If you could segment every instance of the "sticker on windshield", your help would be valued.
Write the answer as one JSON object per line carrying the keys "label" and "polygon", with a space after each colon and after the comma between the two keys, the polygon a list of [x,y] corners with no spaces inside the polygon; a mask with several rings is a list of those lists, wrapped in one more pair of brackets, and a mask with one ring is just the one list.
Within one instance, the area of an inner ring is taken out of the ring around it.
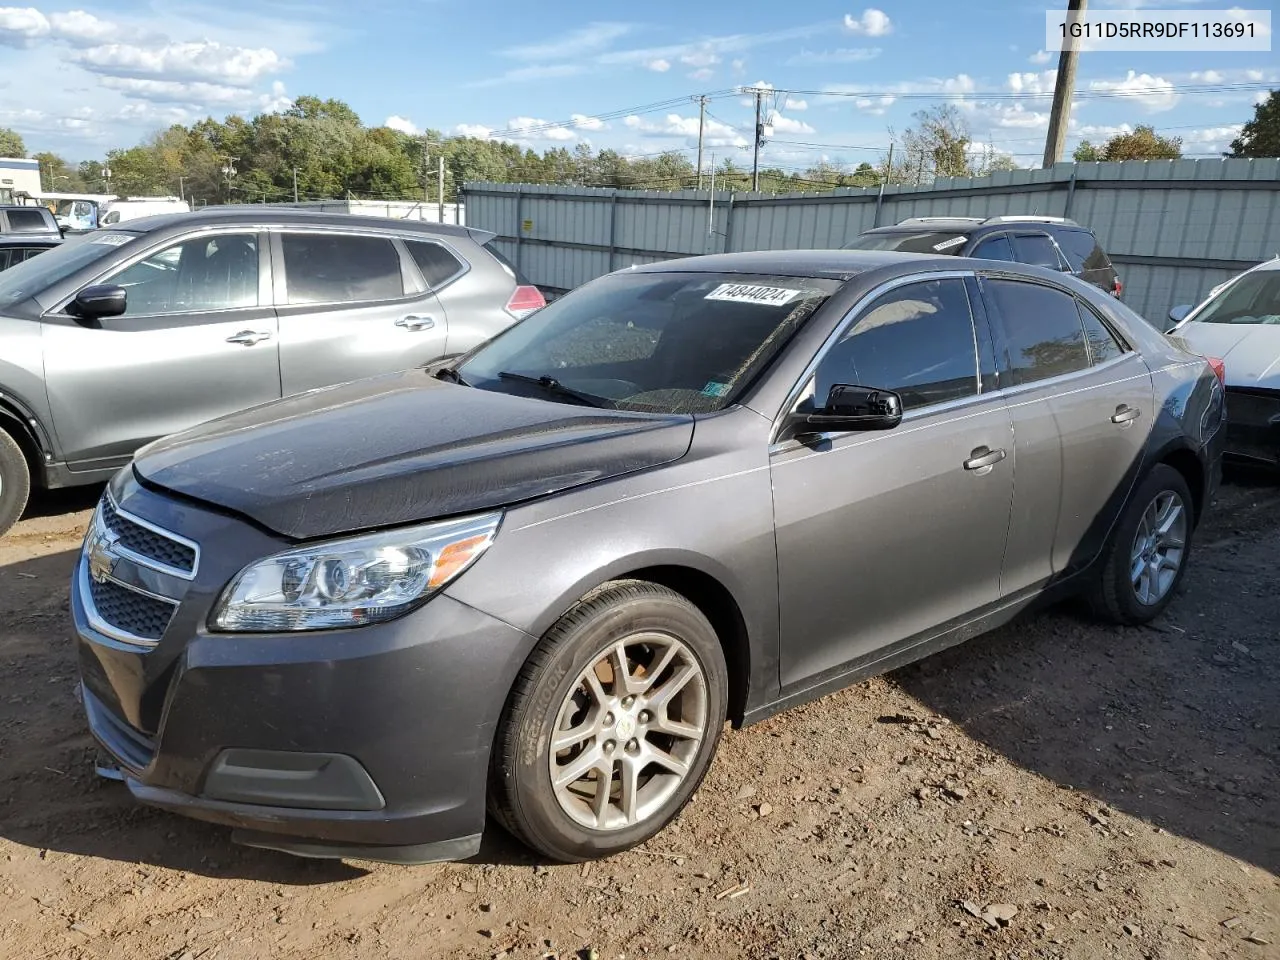
{"label": "sticker on windshield", "polygon": [[120,246],[135,238],[133,235],[121,233],[103,233],[93,237],[89,242],[95,244],[102,244],[114,246]]}
{"label": "sticker on windshield", "polygon": [[765,305],[784,305],[801,294],[802,290],[740,283],[725,283],[718,286],[704,298],[710,300],[760,304]]}
{"label": "sticker on windshield", "polygon": [[948,249],[964,244],[969,239],[965,236],[959,236],[941,242],[932,246],[934,250],[939,252]]}
{"label": "sticker on windshield", "polygon": [[711,397],[721,397],[727,394],[730,390],[730,384],[712,380],[707,383],[702,390],[702,394]]}

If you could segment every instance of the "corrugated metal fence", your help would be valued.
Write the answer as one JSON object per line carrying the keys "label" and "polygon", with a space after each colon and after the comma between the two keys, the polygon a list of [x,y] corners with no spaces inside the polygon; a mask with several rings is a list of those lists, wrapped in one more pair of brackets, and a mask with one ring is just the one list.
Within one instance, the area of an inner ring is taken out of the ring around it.
{"label": "corrugated metal fence", "polygon": [[865,229],[915,216],[1040,214],[1069,217],[1094,229],[1125,282],[1125,302],[1153,320],[1164,315],[1173,304],[1197,302],[1214,285],[1280,251],[1280,160],[1229,159],[1055,165],[1049,170],[1017,170],[979,179],[941,179],[929,186],[844,189],[828,194],[756,195],[701,191],[659,192],[471,182],[464,187],[468,225],[498,233],[497,247],[537,285],[564,291],[612,270],[640,263],[712,252],[839,247]]}

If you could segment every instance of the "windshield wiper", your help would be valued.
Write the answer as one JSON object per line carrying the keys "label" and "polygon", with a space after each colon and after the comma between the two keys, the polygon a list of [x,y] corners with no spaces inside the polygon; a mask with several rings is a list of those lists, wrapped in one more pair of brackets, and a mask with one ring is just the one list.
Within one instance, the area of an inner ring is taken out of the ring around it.
{"label": "windshield wiper", "polygon": [[605,398],[578,391],[564,385],[553,377],[545,375],[536,377],[507,371],[503,371],[496,374],[500,380],[514,381],[539,386],[546,392],[556,396],[574,400],[583,405],[600,408],[607,407],[616,407],[615,403]]}
{"label": "windshield wiper", "polygon": [[455,368],[448,366],[444,366],[437,370],[433,376],[437,379],[465,386],[471,386],[458,372]]}

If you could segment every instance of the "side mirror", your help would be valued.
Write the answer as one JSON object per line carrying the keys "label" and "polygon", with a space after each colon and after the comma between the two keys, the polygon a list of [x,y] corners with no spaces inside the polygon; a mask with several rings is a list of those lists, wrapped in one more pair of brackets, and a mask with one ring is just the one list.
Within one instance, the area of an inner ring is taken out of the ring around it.
{"label": "side mirror", "polygon": [[1173,307],[1168,314],[1168,323],[1165,328],[1166,333],[1183,320],[1190,312],[1192,306],[1184,304]]}
{"label": "side mirror", "polygon": [[847,432],[894,429],[901,422],[903,407],[901,397],[894,392],[878,388],[844,384],[836,384],[831,387],[825,405],[819,409],[791,414],[790,423],[792,436],[830,432]]}
{"label": "side mirror", "polygon": [[127,308],[127,291],[123,287],[112,284],[99,284],[86,287],[79,292],[69,306],[68,311],[74,316],[81,319],[94,320],[122,315]]}

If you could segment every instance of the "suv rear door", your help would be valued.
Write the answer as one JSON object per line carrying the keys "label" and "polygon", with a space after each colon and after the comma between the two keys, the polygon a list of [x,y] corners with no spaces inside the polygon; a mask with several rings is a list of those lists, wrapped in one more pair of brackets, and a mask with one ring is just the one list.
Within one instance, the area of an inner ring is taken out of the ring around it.
{"label": "suv rear door", "polygon": [[402,241],[387,233],[345,231],[336,229],[288,227],[272,232],[272,252],[280,333],[281,386],[284,395],[421,365],[444,355],[448,327],[445,314]]}
{"label": "suv rear door", "polygon": [[[271,302],[270,269],[264,236],[251,227],[201,232],[151,247],[91,282],[123,285],[129,294],[126,314],[89,323],[68,316],[64,304],[42,317],[42,338],[48,396],[62,453],[73,469],[93,469],[127,461],[138,448],[151,440],[280,396],[275,314]],[[110,237],[77,242],[104,242]]]}

